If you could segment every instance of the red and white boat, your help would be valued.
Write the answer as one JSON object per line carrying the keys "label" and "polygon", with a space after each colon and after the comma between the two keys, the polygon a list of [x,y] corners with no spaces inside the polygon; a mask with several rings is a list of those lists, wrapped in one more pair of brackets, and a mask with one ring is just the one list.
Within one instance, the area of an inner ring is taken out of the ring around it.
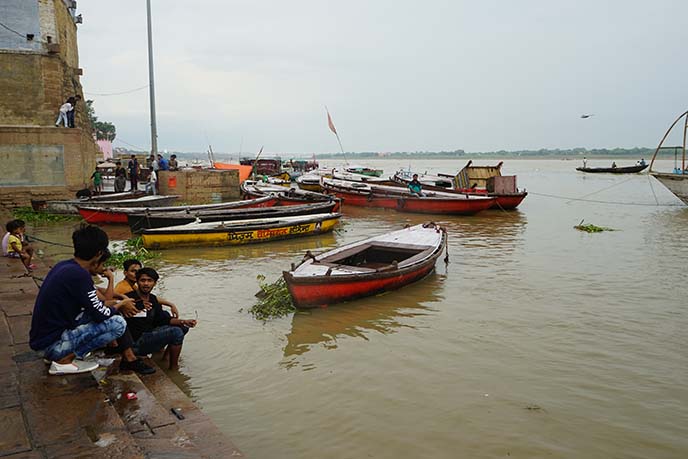
{"label": "red and white boat", "polygon": [[78,211],[84,220],[90,223],[115,223],[128,224],[128,215],[138,213],[153,211],[157,213],[162,212],[180,212],[185,211],[190,214],[203,210],[222,210],[261,207],[272,207],[279,204],[280,199],[274,196],[265,196],[259,198],[240,201],[200,205],[178,206],[170,206],[150,208],[134,207],[102,207],[93,205],[91,206],[77,206]]}
{"label": "red and white boat", "polygon": [[[501,176],[501,168],[504,162],[500,162],[495,166],[473,166],[470,160],[464,168],[455,175],[443,174],[432,175],[428,174],[418,174],[423,190],[438,191],[449,193],[482,196],[489,196],[497,199],[492,207],[507,210],[514,210],[525,198],[528,192],[517,189],[516,176]],[[406,186],[412,180],[412,173],[408,171],[398,171],[391,179],[398,184]]]}
{"label": "red and white boat", "polygon": [[436,261],[445,249],[447,241],[446,231],[433,222],[409,227],[349,244],[315,256],[307,253],[300,265],[284,272],[283,275],[294,303],[299,308],[310,308],[338,303],[397,289],[423,278],[434,270]]}
{"label": "red and white boat", "polygon": [[495,198],[484,196],[474,196],[430,191],[419,197],[410,193],[405,187],[374,185],[366,183],[353,182],[323,178],[321,183],[324,190],[328,193],[343,199],[347,205],[386,208],[403,212],[437,214],[470,215],[489,208],[495,203]]}

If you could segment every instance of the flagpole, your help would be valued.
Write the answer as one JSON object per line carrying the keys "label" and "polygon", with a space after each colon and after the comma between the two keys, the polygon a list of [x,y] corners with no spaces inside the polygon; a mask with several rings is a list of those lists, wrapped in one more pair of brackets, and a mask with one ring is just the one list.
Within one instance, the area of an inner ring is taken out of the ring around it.
{"label": "flagpole", "polygon": [[149,78],[149,88],[150,110],[151,132],[151,153],[157,157],[157,125],[156,121],[155,98],[154,73],[153,62],[152,35],[151,8],[150,0],[147,0],[147,20],[148,42]]}
{"label": "flagpole", "polygon": [[345,153],[339,136],[332,120],[328,110],[327,106],[325,106],[328,119],[328,125],[330,129],[335,135],[337,139],[342,153],[344,157],[345,163],[347,165],[348,165],[348,161]]}

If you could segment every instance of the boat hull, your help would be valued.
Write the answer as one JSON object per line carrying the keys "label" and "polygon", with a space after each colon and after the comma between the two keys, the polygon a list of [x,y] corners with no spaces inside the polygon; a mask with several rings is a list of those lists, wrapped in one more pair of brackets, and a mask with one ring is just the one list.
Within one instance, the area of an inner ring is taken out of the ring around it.
{"label": "boat hull", "polygon": [[267,226],[256,228],[232,228],[203,231],[188,231],[181,229],[175,231],[152,233],[147,232],[156,230],[146,230],[142,235],[143,246],[148,249],[161,249],[188,246],[221,246],[251,244],[320,234],[332,231],[338,222],[340,216],[336,214],[329,218],[302,223],[286,224],[278,226]]}
{"label": "boat hull", "polygon": [[128,214],[127,219],[131,232],[137,234],[147,229],[159,228],[190,223],[199,219],[203,222],[225,222],[255,218],[277,218],[289,216],[322,214],[336,212],[337,202],[333,201],[328,203],[316,203],[299,206],[275,206],[267,208],[239,209],[224,211],[214,211],[183,214],[179,213],[157,213],[153,212]]}
{"label": "boat hull", "polygon": [[294,278],[289,272],[282,272],[295,306],[299,308],[315,308],[357,299],[397,289],[422,279],[434,270],[436,257],[432,262],[428,262],[425,266],[406,273],[390,273],[383,276],[371,277],[364,279],[332,279],[327,283],[311,282],[307,279]]}
{"label": "boat hull", "polygon": [[595,168],[579,167],[575,169],[578,171],[589,173],[611,173],[615,174],[636,173],[640,172],[650,166],[647,164],[643,165],[631,166],[611,168]]}
{"label": "boat hull", "polygon": [[391,209],[403,212],[431,214],[471,215],[490,208],[495,203],[495,199],[480,198],[476,199],[454,199],[425,197],[421,198],[405,196],[391,196],[350,192],[338,189],[327,189],[330,193],[344,200],[347,205],[366,207],[374,207]]}
{"label": "boat hull", "polygon": [[688,205],[688,174],[661,173],[655,172],[649,173],[655,178],[685,204]]}
{"label": "boat hull", "polygon": [[[357,242],[325,253],[306,261],[298,267],[282,273],[295,305],[299,308],[314,308],[356,299],[398,289],[421,279],[433,271],[437,260],[446,249],[447,233],[432,223],[431,226],[422,225],[424,230],[435,231],[436,237],[433,243],[424,246],[428,254],[409,264],[393,262],[374,270],[357,268],[348,264],[332,265],[327,260],[332,257],[360,256],[368,247],[373,247],[375,238]],[[395,239],[391,247],[405,247],[403,240]],[[312,270],[316,266],[319,271],[315,274]],[[389,233],[390,236],[401,232]],[[331,268],[323,272],[329,265]],[[413,227],[407,231],[414,231]],[[344,267],[347,272],[342,273]]]}

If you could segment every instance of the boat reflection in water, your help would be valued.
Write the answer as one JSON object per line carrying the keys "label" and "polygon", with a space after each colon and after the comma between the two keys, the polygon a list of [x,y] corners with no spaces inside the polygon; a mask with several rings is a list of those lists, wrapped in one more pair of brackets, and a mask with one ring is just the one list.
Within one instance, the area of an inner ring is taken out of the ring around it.
{"label": "boat reflection in water", "polygon": [[380,295],[347,302],[328,307],[296,312],[293,317],[291,331],[286,336],[286,345],[283,352],[284,358],[280,365],[289,369],[301,364],[298,357],[317,347],[329,350],[336,349],[341,338],[360,338],[366,340],[374,333],[387,334],[395,333],[405,328],[416,329],[415,321],[418,317],[434,313],[433,304],[443,301],[443,282],[447,275],[447,267],[442,261],[438,261],[434,272],[415,283],[394,291]]}

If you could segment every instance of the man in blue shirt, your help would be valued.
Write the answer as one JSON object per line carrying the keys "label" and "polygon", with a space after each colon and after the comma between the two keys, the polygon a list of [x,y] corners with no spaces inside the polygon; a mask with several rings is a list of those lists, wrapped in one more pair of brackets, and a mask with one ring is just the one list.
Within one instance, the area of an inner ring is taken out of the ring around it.
{"label": "man in blue shirt", "polygon": [[161,170],[165,171],[169,170],[169,162],[160,154],[158,154],[158,158],[159,170]]}
{"label": "man in blue shirt", "polygon": [[[139,313],[132,299],[100,301],[92,277],[102,272],[104,264],[111,254],[107,248],[109,241],[107,234],[97,226],[83,225],[72,234],[75,258],[57,263],[49,272],[40,289],[34,306],[30,334],[30,348],[43,352],[45,358],[51,361],[49,373],[57,375],[82,373],[94,370],[98,365],[94,362],[87,362],[82,359],[89,353],[125,335],[126,323],[124,318]],[[119,342],[123,349],[120,370],[132,370],[145,375],[156,371],[136,358],[131,348],[132,342]]]}

